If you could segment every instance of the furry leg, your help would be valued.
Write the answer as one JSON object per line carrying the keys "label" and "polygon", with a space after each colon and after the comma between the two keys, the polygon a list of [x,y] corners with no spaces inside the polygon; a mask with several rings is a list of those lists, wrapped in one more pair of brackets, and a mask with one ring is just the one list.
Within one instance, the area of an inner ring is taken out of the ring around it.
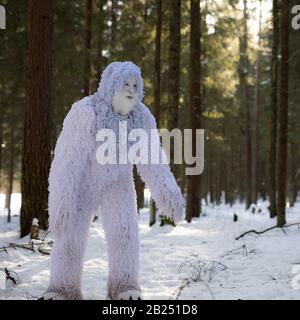
{"label": "furry leg", "polygon": [[66,298],[64,299],[73,300],[82,299],[81,284],[84,256],[84,252],[90,224],[91,215],[82,212],[78,217],[73,229],[69,228],[65,233],[58,236],[55,240],[51,254],[50,271],[50,282],[47,293],[56,293]]}
{"label": "furry leg", "polygon": [[109,261],[109,271],[107,289],[107,298],[114,300],[122,293],[130,290],[141,291],[138,278],[139,266],[139,244],[138,217],[136,205],[136,194],[132,180],[126,180],[110,187],[103,196],[101,204],[101,216],[106,237]]}

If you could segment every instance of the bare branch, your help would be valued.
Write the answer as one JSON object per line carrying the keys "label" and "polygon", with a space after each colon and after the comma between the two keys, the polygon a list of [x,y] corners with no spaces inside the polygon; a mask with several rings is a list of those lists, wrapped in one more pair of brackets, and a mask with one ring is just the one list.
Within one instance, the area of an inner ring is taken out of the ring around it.
{"label": "bare branch", "polygon": [[271,230],[279,228],[280,229],[286,234],[285,228],[292,226],[296,226],[294,225],[300,226],[300,222],[296,222],[298,223],[293,223],[288,225],[282,226],[284,227],[274,226],[261,231],[257,231],[253,229],[254,230],[250,230],[242,234],[236,238],[234,239],[237,240],[238,240],[246,235],[251,233],[255,233],[255,234],[259,235]]}
{"label": "bare branch", "polygon": [[4,248],[20,248],[28,250],[35,252],[34,247],[32,244],[21,244],[13,243],[9,243],[9,245]]}
{"label": "bare branch", "polygon": [[179,287],[175,297],[175,300],[179,300],[179,298],[184,288],[188,287],[190,283],[190,280],[186,279],[187,280],[183,280],[183,281],[180,287]]}

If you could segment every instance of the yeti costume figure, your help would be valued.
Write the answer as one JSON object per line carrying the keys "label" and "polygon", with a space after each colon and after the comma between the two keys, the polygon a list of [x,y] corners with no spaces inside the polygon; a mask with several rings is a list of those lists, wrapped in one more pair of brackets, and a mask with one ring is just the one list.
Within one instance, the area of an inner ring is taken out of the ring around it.
{"label": "yeti costume figure", "polygon": [[[136,202],[136,194],[133,177],[133,164],[120,162],[118,149],[125,146],[118,135],[121,121],[126,124],[128,132],[133,129],[141,129],[156,132],[151,138],[152,142],[158,145],[161,156],[165,157],[161,147],[155,120],[148,108],[142,103],[143,95],[143,82],[139,68],[131,62],[114,62],[107,66],[102,75],[97,92],[73,104],[63,123],[63,128],[56,145],[49,177],[49,227],[55,238],[50,260],[50,283],[43,299],[82,299],[81,284],[85,246],[92,217],[95,213],[99,214],[104,228],[107,245],[109,264],[107,287],[107,299],[143,299],[139,282],[139,247],[138,216]],[[147,163],[136,163],[138,173],[149,189],[159,211],[176,222],[182,219],[183,211],[183,197],[167,162],[162,161],[157,164]],[[117,141],[116,164],[99,164],[96,154],[100,144],[97,134],[102,129],[111,129],[116,133]],[[132,143],[128,142],[127,149]]]}

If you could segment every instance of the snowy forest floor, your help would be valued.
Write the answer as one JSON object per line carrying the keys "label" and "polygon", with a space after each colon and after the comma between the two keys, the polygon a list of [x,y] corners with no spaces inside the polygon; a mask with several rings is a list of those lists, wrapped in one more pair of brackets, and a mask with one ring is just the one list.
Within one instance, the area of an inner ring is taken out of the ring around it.
{"label": "snowy forest floor", "polygon": [[[253,214],[245,209],[243,204],[236,204],[232,207],[222,204],[218,206],[204,205],[202,216],[191,223],[182,222],[174,228],[168,225],[161,227],[157,224],[148,228],[149,212],[147,208],[140,211],[141,258],[140,280],[145,299],[286,299],[300,299],[300,230],[298,226],[291,226],[283,230],[276,228],[260,235],[250,234],[238,240],[234,240],[240,234],[251,229],[262,230],[275,225],[277,221],[268,217],[267,202],[258,202],[257,213]],[[49,274],[49,256],[35,250],[35,252],[21,248],[8,248],[6,252],[0,250],[0,299],[37,299],[47,287]],[[107,262],[106,244],[100,218],[92,223],[86,253],[82,288],[85,299],[106,299]],[[12,223],[6,224],[6,213],[3,209],[0,213],[0,249],[10,243],[25,244],[29,242],[29,238],[18,239],[19,216],[17,211],[13,212]],[[6,288],[4,268],[16,273],[20,282],[16,287]],[[298,201],[295,207],[287,209],[287,223],[300,222],[300,205]],[[238,222],[233,222],[233,213],[238,214]],[[46,241],[51,240],[51,234],[47,234]]]}

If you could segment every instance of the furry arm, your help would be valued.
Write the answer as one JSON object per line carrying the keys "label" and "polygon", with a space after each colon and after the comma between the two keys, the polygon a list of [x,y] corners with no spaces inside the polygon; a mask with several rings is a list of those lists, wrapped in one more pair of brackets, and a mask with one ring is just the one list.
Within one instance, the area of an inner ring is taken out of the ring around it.
{"label": "furry arm", "polygon": [[147,126],[152,133],[151,140],[152,145],[156,145],[154,148],[159,151],[159,153],[163,160],[156,164],[148,163],[150,164],[142,164],[140,163],[136,165],[139,174],[149,189],[152,197],[160,213],[174,220],[176,222],[180,221],[183,217],[183,212],[184,200],[180,189],[169,166],[166,161],[166,156],[161,146],[155,119],[149,110],[145,106],[147,114]]}
{"label": "furry arm", "polygon": [[92,129],[94,118],[94,112],[90,105],[90,99],[87,97],[73,104],[71,109],[65,118],[63,124],[63,128],[57,141],[54,153],[54,158],[52,162],[49,177],[49,223],[50,229],[55,235],[68,228],[72,228],[69,224],[69,216],[78,214],[80,210],[80,198],[81,182],[85,172],[88,156],[91,152],[93,139],[92,134]]}

